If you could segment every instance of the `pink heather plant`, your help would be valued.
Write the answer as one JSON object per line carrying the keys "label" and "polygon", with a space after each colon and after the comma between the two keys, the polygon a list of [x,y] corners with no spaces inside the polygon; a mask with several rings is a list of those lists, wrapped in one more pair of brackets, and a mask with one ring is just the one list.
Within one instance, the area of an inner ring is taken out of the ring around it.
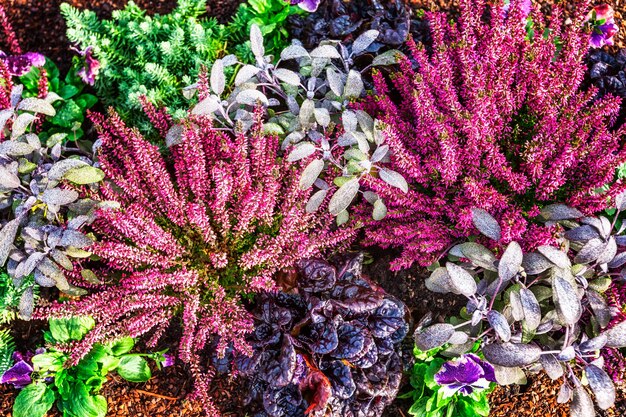
{"label": "pink heather plant", "polygon": [[[179,143],[170,147],[171,157],[166,158],[136,130],[128,128],[112,110],[107,120],[101,114],[91,116],[99,132],[102,143],[99,153],[101,166],[110,181],[102,186],[103,197],[119,204],[120,209],[104,209],[94,227],[101,239],[90,248],[108,268],[101,271],[102,285],[92,285],[92,295],[37,310],[36,316],[41,318],[91,315],[98,323],[84,340],[71,346],[71,360],[75,363],[88,352],[94,343],[124,335],[135,337],[151,332],[150,344],[156,344],[174,318],[181,318],[182,334],[179,346],[179,358],[189,366],[196,381],[196,391],[210,416],[217,412],[208,395],[212,371],[205,368],[199,354],[216,338],[220,338],[217,349],[220,356],[230,344],[237,351],[247,354],[252,352],[243,337],[253,329],[253,321],[241,303],[241,297],[274,288],[273,274],[281,270],[288,270],[299,260],[320,255],[329,250],[347,246],[356,232],[350,228],[332,230],[333,216],[305,213],[308,192],[299,188],[299,173],[292,163],[277,158],[278,137],[261,134],[259,118],[255,128],[245,135],[231,136],[212,128],[208,119],[190,119],[185,122]],[[160,132],[167,131],[168,117],[151,106],[147,111]]]}
{"label": "pink heather plant", "polygon": [[[407,42],[414,62],[404,58],[398,71],[390,77],[398,100],[393,99],[382,73],[374,74],[376,95],[365,105],[385,122],[386,143],[392,148],[391,168],[401,173],[411,186],[407,194],[398,193],[379,179],[370,178],[368,186],[388,202],[388,216],[380,222],[363,217],[369,224],[365,244],[402,248],[402,255],[391,264],[393,269],[407,268],[415,261],[427,266],[458,239],[477,234],[471,220],[470,207],[483,208],[496,217],[502,228],[502,245],[514,240],[523,242],[528,250],[552,241],[551,230],[529,222],[546,203],[565,202],[588,214],[604,209],[611,198],[626,188],[620,181],[600,191],[600,187],[613,181],[616,168],[625,162],[624,129],[612,132],[608,129],[619,111],[619,99],[609,98],[593,102],[595,91],[580,92],[578,88],[586,71],[582,59],[588,49],[588,36],[582,24],[583,16],[578,16],[577,22],[562,29],[559,9],[555,9],[548,34],[527,41],[524,2],[513,1],[505,19],[499,5],[485,13],[485,3],[477,0],[461,0],[461,16],[457,23],[449,23],[443,13],[427,13],[433,39],[432,54],[413,42]],[[543,16],[535,10],[532,14],[536,35],[547,29]]]}

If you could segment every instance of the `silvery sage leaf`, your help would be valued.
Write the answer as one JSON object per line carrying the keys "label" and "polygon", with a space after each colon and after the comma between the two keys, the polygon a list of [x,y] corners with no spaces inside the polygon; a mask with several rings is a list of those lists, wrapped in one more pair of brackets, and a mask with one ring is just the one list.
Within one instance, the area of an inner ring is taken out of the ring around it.
{"label": "silvery sage leaf", "polygon": [[496,381],[500,385],[506,385],[517,384],[521,385],[526,384],[527,380],[524,371],[519,367],[505,367],[493,364]]}
{"label": "silvery sage leaf", "polygon": [[266,106],[270,103],[267,98],[262,92],[256,90],[248,89],[242,91],[236,96],[236,100],[238,103],[247,105],[251,106],[255,106],[259,102]]}
{"label": "silvery sage leaf", "polygon": [[546,257],[536,252],[530,252],[523,255],[522,267],[528,275],[537,275],[545,271],[554,265]]}
{"label": "silvery sage leaf", "polygon": [[341,59],[341,55],[339,53],[336,48],[330,45],[322,45],[312,50],[309,57],[314,58],[337,59]]}
{"label": "silvery sage leaf", "polygon": [[57,205],[61,206],[69,204],[77,200],[79,196],[77,192],[73,190],[67,190],[59,188],[54,188],[49,190],[45,190],[42,195],[41,199],[44,203],[52,205]]}
{"label": "silvery sage leaf", "polygon": [[616,394],[615,387],[611,379],[605,371],[594,365],[587,365],[585,368],[585,374],[589,383],[589,385],[594,394],[598,407],[605,411],[610,408],[615,404]]}
{"label": "silvery sage leaf", "polygon": [[621,348],[626,347],[626,321],[622,321],[605,332],[603,333],[607,336],[607,340],[606,347]]}
{"label": "silvery sage leaf", "polygon": [[314,115],[316,122],[320,125],[325,128],[328,127],[331,121],[330,115],[328,109],[324,108],[315,108],[314,111]]}
{"label": "silvery sage leaf", "polygon": [[17,218],[10,221],[4,225],[0,231],[0,267],[5,265],[7,260],[18,230],[20,220],[21,219]]}
{"label": "silvery sage leaf", "polygon": [[17,107],[18,110],[23,110],[32,112],[36,113],[40,113],[51,117],[56,115],[56,111],[52,105],[45,100],[34,97],[30,97],[22,100]]}
{"label": "silvery sage leaf", "polygon": [[19,177],[9,170],[9,169],[2,165],[0,165],[0,188],[9,189],[13,189],[19,187],[21,184]]}
{"label": "silvery sage leaf", "polygon": [[274,75],[281,81],[287,84],[294,86],[300,86],[300,78],[298,74],[293,71],[287,69],[279,68],[274,71]]}
{"label": "silvery sage leaf", "polygon": [[475,294],[477,289],[477,285],[472,275],[463,268],[451,262],[446,262],[446,269],[450,278],[454,293],[463,295],[469,297]]}
{"label": "silvery sage leaf", "polygon": [[299,183],[299,187],[304,190],[305,190],[311,187],[322,171],[324,167],[324,161],[320,159],[313,159],[307,166],[303,171]]}
{"label": "silvery sage leaf", "polygon": [[48,172],[48,179],[50,180],[57,181],[61,180],[64,174],[71,169],[76,168],[82,166],[88,166],[87,162],[74,158],[67,158],[54,163]]}
{"label": "silvery sage leaf", "polygon": [[34,295],[33,286],[29,286],[24,292],[21,297],[18,306],[18,314],[21,319],[27,321],[31,319],[34,308],[35,303],[34,302]]}
{"label": "silvery sage leaf", "polygon": [[258,67],[251,65],[245,65],[239,69],[235,78],[235,86],[239,86],[258,74],[260,70]]}
{"label": "silvery sage leaf", "polygon": [[308,201],[305,210],[308,213],[313,213],[319,209],[325,198],[329,190],[321,189],[323,190],[319,190],[312,195]]}
{"label": "silvery sage leaf", "polygon": [[526,288],[520,288],[520,301],[524,314],[525,328],[531,331],[535,331],[541,322],[541,309],[539,304],[533,292]]}
{"label": "silvery sage leaf", "polygon": [[560,361],[567,362],[573,360],[576,356],[575,348],[572,346],[568,346],[559,353],[556,355],[556,359]]}
{"label": "silvery sage leaf", "polygon": [[566,382],[563,382],[559,391],[557,398],[557,403],[562,404],[569,403],[567,402],[571,401],[573,392]]}
{"label": "silvery sage leaf", "polygon": [[503,342],[508,342],[511,338],[511,332],[509,324],[506,319],[502,314],[494,310],[492,310],[487,313],[487,319],[489,323]]}
{"label": "silvery sage leaf", "polygon": [[341,97],[343,96],[343,83],[341,75],[332,67],[328,67],[326,71],[328,84],[331,90],[336,96]]}
{"label": "silvery sage leaf", "polygon": [[570,283],[560,276],[558,275],[553,278],[552,287],[556,309],[559,318],[565,325],[572,325],[578,322],[582,313],[582,307],[575,288]]}
{"label": "silvery sage leaf", "polygon": [[82,233],[76,230],[66,229],[63,233],[62,237],[59,243],[60,246],[65,247],[69,247],[69,246],[81,249],[83,249],[93,244],[93,240],[88,237]]}
{"label": "silvery sage leaf", "polygon": [[398,50],[390,50],[376,56],[373,60],[371,66],[381,66],[397,64],[399,61],[399,57],[403,57],[405,55]]}
{"label": "silvery sage leaf", "polygon": [[455,332],[454,328],[451,324],[441,323],[424,328],[420,332],[416,331],[414,335],[415,343],[418,348],[423,351],[427,351],[441,346],[448,342]]}
{"label": "silvery sage leaf", "polygon": [[594,338],[587,340],[584,342],[580,343],[579,348],[580,352],[590,352],[599,350],[603,348],[608,342],[608,338],[606,334],[601,334]]}
{"label": "silvery sage leaf", "polygon": [[523,253],[520,246],[516,241],[510,242],[500,260],[498,266],[498,273],[500,278],[505,282],[507,282],[517,275],[521,267],[523,259]]}
{"label": "silvery sage leaf", "polygon": [[13,140],[9,140],[0,143],[0,156],[5,155],[12,156],[12,157],[28,155],[34,151],[34,148],[28,144],[23,142],[18,142]]}
{"label": "silvery sage leaf", "polygon": [[360,186],[358,178],[353,178],[344,183],[333,195],[329,203],[329,210],[332,215],[337,215],[346,209],[350,204],[356,196],[359,190]]}
{"label": "silvery sage leaf", "polygon": [[303,58],[309,58],[309,54],[305,48],[299,45],[294,44],[289,46],[282,50],[280,56],[282,60],[296,59]]}
{"label": "silvery sage leaf", "polygon": [[593,290],[589,289],[586,292],[587,299],[595,317],[601,327],[604,328],[608,325],[611,320],[612,316],[610,310],[604,297]]}
{"label": "silvery sage leaf", "polygon": [[524,319],[524,312],[521,300],[520,291],[512,290],[509,295],[510,298],[509,303],[511,307],[511,314],[514,321],[520,321]]}
{"label": "silvery sage leaf", "polygon": [[299,114],[299,118],[301,125],[305,125],[309,124],[314,117],[315,111],[315,102],[310,99],[305,99],[302,103]]}
{"label": "silvery sage leaf", "polygon": [[354,70],[350,70],[347,76],[347,78],[343,93],[343,97],[350,100],[359,98],[364,90],[364,85],[361,74]]}
{"label": "silvery sage leaf", "polygon": [[550,354],[545,354],[540,356],[540,362],[547,375],[549,376],[551,380],[558,380],[563,376],[564,372],[563,366],[559,362],[554,355]]}
{"label": "silvery sage leaf", "polygon": [[402,175],[394,171],[382,167],[379,171],[379,175],[382,180],[388,184],[399,189],[405,193],[409,192],[408,191],[408,184]]}
{"label": "silvery sage leaf", "polygon": [[99,182],[103,180],[105,176],[104,172],[100,169],[89,165],[85,165],[70,169],[64,173],[63,178],[75,184],[81,185],[92,184]]}
{"label": "silvery sage leaf", "polygon": [[251,49],[257,61],[262,61],[265,53],[265,50],[263,44],[263,36],[261,31],[258,25],[252,24],[250,29],[250,33]]}
{"label": "silvery sage leaf", "polygon": [[617,246],[614,236],[610,236],[602,252],[598,257],[596,261],[599,265],[606,264],[612,261],[617,253]]}
{"label": "silvery sage leaf", "polygon": [[382,199],[379,199],[374,202],[372,215],[374,220],[379,221],[386,217],[387,213],[387,208]]}
{"label": "silvery sage leaf", "polygon": [[381,160],[388,154],[389,150],[389,146],[387,145],[381,145],[376,149],[372,155],[371,160],[372,164],[380,161]]}
{"label": "silvery sage leaf", "polygon": [[622,252],[618,254],[617,254],[607,265],[609,269],[614,269],[622,267],[626,262],[626,252]]}
{"label": "silvery sage leaf", "polygon": [[223,63],[221,59],[217,59],[213,64],[211,69],[210,80],[211,88],[215,94],[219,97],[224,91],[226,83],[224,72],[224,67]]}
{"label": "silvery sage leaf", "polygon": [[604,251],[608,244],[597,238],[595,238],[588,241],[575,256],[574,262],[584,264],[590,263],[596,261],[598,258]]}
{"label": "silvery sage leaf", "polygon": [[575,387],[572,394],[572,399],[570,405],[570,417],[593,417],[596,415],[593,403],[585,388],[579,385],[580,386]]}
{"label": "silvery sage leaf", "polygon": [[495,365],[510,367],[525,366],[537,362],[541,355],[542,351],[538,346],[529,344],[509,343],[494,343],[484,345],[482,349],[486,360]]}
{"label": "silvery sage leaf", "polygon": [[491,239],[498,242],[501,238],[501,229],[497,221],[486,210],[479,208],[471,208],[472,216],[472,221],[474,225],[482,234]]}
{"label": "silvery sage leaf", "polygon": [[551,221],[557,221],[564,220],[575,219],[583,217],[583,215],[580,211],[576,209],[563,204],[552,204],[542,208],[540,215],[546,220]]}
{"label": "silvery sage leaf", "polygon": [[600,233],[595,227],[588,225],[581,225],[581,226],[568,230],[564,234],[565,238],[571,241],[586,242],[591,239],[600,237]]}
{"label": "silvery sage leaf", "polygon": [[379,31],[375,30],[368,30],[360,35],[353,43],[352,48],[352,56],[358,55],[365,51],[377,38],[379,35]]}
{"label": "silvery sage leaf", "polygon": [[498,270],[495,266],[496,258],[492,252],[483,245],[473,242],[466,242],[454,247],[453,250],[456,248],[460,253],[454,253],[455,256],[467,258],[475,265],[488,270],[496,272]]}
{"label": "silvery sage leaf", "polygon": [[28,113],[22,113],[17,117],[13,123],[12,129],[11,140],[15,140],[23,134],[24,134],[26,130],[30,123],[34,121],[37,117],[32,114]]}
{"label": "silvery sage leaf", "polygon": [[537,250],[550,261],[560,268],[568,269],[572,266],[571,262],[566,253],[552,246],[545,245],[539,246]]}
{"label": "silvery sage leaf", "polygon": [[[217,97],[212,95],[201,100],[198,104],[194,106],[191,113],[195,115],[199,115],[212,116],[221,106],[221,104]],[[180,140],[179,135],[183,132],[182,126],[178,125],[174,125],[170,131],[178,126],[180,126],[175,132],[177,136],[176,140]],[[174,137],[170,140],[173,141]],[[168,132],[168,136],[171,134]]]}
{"label": "silvery sage leaf", "polygon": [[622,192],[615,197],[615,208],[619,211],[623,211],[626,207],[626,192]]}
{"label": "silvery sage leaf", "polygon": [[314,144],[310,142],[299,142],[293,149],[289,154],[287,158],[288,162],[295,162],[305,158],[312,155],[317,150]]}
{"label": "silvery sage leaf", "polygon": [[454,289],[451,279],[445,267],[437,267],[425,281],[425,285],[427,289],[433,292],[440,293],[451,293]]}

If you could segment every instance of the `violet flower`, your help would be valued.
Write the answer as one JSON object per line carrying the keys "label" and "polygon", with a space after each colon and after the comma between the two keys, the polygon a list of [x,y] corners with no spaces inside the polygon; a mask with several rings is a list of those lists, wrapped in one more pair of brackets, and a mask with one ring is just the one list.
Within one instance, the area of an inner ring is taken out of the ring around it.
{"label": "violet flower", "polygon": [[23,388],[32,382],[31,375],[33,369],[30,362],[31,362],[33,355],[30,351],[23,355],[19,352],[13,352],[13,359],[16,363],[4,373],[0,378],[0,384],[5,384],[10,383],[16,388]]}
{"label": "violet flower", "polygon": [[291,5],[297,5],[304,10],[311,13],[316,11],[318,7],[322,0],[291,0]]}
{"label": "violet flower", "polygon": [[11,76],[22,76],[29,72],[32,67],[42,67],[45,63],[45,58],[42,54],[31,52],[19,55],[7,55],[2,51],[0,51],[0,60],[4,61],[8,68]]}
{"label": "violet flower", "polygon": [[455,395],[458,391],[463,395],[470,395],[476,390],[480,390],[488,388],[491,382],[496,382],[494,370],[493,366],[487,362],[482,360],[477,356],[473,354],[466,354],[454,360],[450,361],[443,364],[441,369],[434,377],[435,382],[440,385],[445,397],[449,397]]}
{"label": "violet flower", "polygon": [[163,357],[161,364],[162,367],[168,367],[174,365],[175,361],[174,355],[165,353],[165,354],[162,355]]}
{"label": "violet flower", "polygon": [[615,22],[614,17],[614,11],[612,7],[607,4],[602,4],[594,7],[587,17],[587,21],[591,29],[591,35],[589,41],[589,46],[596,48],[600,48],[606,45],[613,45],[613,37],[619,30],[619,28]]}
{"label": "violet flower", "polygon": [[83,51],[77,51],[85,59],[85,63],[84,67],[80,69],[76,74],[81,78],[83,82],[89,85],[94,85],[95,81],[95,77],[98,75],[100,68],[100,62],[94,58],[92,53],[93,47],[89,46]]}

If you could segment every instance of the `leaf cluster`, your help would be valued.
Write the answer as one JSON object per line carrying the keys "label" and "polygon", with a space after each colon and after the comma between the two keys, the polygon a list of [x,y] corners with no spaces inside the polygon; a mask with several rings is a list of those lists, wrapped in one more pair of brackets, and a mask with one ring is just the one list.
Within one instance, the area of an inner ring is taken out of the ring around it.
{"label": "leaf cluster", "polygon": [[[436,268],[426,282],[427,288],[434,292],[459,294],[467,297],[468,303],[460,313],[462,321],[454,325],[446,323],[430,325],[423,323],[415,332],[416,347],[427,350],[450,344],[445,351],[461,353],[482,340],[481,352],[488,361],[494,365],[498,382],[502,384],[514,383],[524,380],[524,372],[544,369],[552,380],[564,379],[559,397],[560,402],[571,401],[572,415],[593,415],[593,404],[577,375],[581,370],[601,410],[614,405],[615,391],[613,383],[603,368],[603,360],[599,353],[605,347],[626,347],[626,323],[607,328],[612,316],[603,294],[610,285],[614,276],[625,272],[616,272],[626,264],[626,253],[620,250],[626,243],[623,235],[624,227],[614,230],[615,223],[604,217],[586,217],[577,210],[562,204],[556,204],[544,207],[541,215],[546,222],[559,225],[562,231],[559,237],[560,247],[540,246],[536,251],[524,253],[517,241],[510,242],[498,260],[493,252],[477,242],[461,243],[449,251],[450,262]],[[491,240],[500,241],[501,232],[498,222],[483,210],[473,209],[474,226]],[[619,213],[626,208],[625,194],[616,197],[616,209]]]}
{"label": "leaf cluster", "polygon": [[[78,141],[84,136],[84,125],[86,111],[94,106],[98,100],[96,96],[83,92],[85,85],[77,74],[77,61],[64,78],[61,77],[58,67],[50,59],[46,59],[46,64],[42,67],[46,71],[48,90],[57,99],[51,103],[55,110],[56,114],[45,118],[39,134],[41,140],[45,141],[50,137],[56,134],[66,134],[64,141],[71,140]],[[20,77],[20,81],[24,86],[23,97],[37,97],[39,93],[39,83],[42,73],[41,68],[33,67],[30,72]]]}
{"label": "leaf cluster", "polygon": [[[364,52],[375,40],[379,33],[374,30],[365,32],[356,40],[349,51],[341,43],[328,41],[309,52],[296,42],[280,52],[280,58],[275,65],[266,51],[262,31],[257,25],[251,25],[250,40],[255,64],[244,65],[231,55],[215,61],[210,74],[209,85],[194,85],[187,89],[189,94],[197,87],[201,94],[199,103],[193,108],[192,113],[213,118],[216,124],[235,131],[248,131],[252,125],[254,108],[261,105],[266,113],[265,131],[283,137],[282,150],[288,150],[287,161],[294,162],[302,160],[309,162],[300,179],[301,189],[317,188],[307,204],[307,212],[315,212],[335,186],[339,188],[329,201],[329,212],[337,217],[338,225],[348,221],[348,208],[361,189],[361,184],[367,176],[374,175],[405,193],[408,187],[402,175],[379,165],[389,159],[389,147],[385,144],[381,128],[365,110],[353,110],[351,104],[365,94],[362,72],[350,68],[353,60]],[[385,204],[376,194],[370,192],[364,196],[374,207],[373,218],[382,219],[386,212]],[[398,51],[389,51],[374,58],[372,66],[395,64]],[[229,89],[224,69],[237,64],[241,65],[235,76],[233,89]]]}
{"label": "leaf cluster", "polygon": [[151,372],[147,362],[142,356],[151,356],[156,360],[163,352],[151,355],[132,354],[128,353],[134,348],[134,340],[130,338],[123,338],[107,344],[96,344],[90,352],[77,365],[70,367],[64,366],[69,356],[53,347],[57,344],[66,344],[81,340],[94,325],[93,319],[86,317],[76,317],[68,319],[53,319],[49,321],[50,329],[44,333],[45,342],[50,346],[46,352],[35,355],[32,359],[34,372],[32,376],[33,382],[20,391],[13,405],[13,416],[18,417],[44,417],[55,403],[64,416],[81,417],[104,417],[107,412],[106,398],[98,393],[107,379],[108,373],[115,371],[123,378],[131,382],[144,382],[151,378]]}
{"label": "leaf cluster", "polygon": [[248,400],[261,408],[260,415],[266,416],[307,414],[317,416],[334,416],[357,415],[380,416],[384,408],[394,399],[400,385],[402,365],[398,353],[400,343],[408,332],[408,325],[405,319],[406,308],[402,302],[375,288],[367,278],[361,275],[362,255],[347,257],[334,265],[321,260],[303,261],[300,265],[300,273],[295,282],[298,288],[289,292],[267,293],[260,296],[255,313],[255,330],[249,339],[254,351],[251,357],[239,355],[234,359],[235,369],[249,378],[250,392]]}
{"label": "leaf cluster", "polygon": [[[56,111],[51,103],[53,92],[45,99],[30,97],[22,99],[23,85],[16,85],[11,94],[11,108],[0,111],[0,126],[3,136],[9,138],[0,144],[0,247],[0,268],[5,266],[16,288],[23,288],[24,279],[32,274],[36,285],[48,287],[56,286],[60,290],[77,296],[83,292],[69,283],[64,272],[74,270],[72,258],[84,258],[91,255],[85,249],[94,242],[79,230],[94,220],[94,210],[98,204],[90,199],[79,199],[79,193],[69,185],[85,185],[92,186],[103,179],[104,174],[89,157],[75,154],[80,150],[66,147],[63,143],[66,133],[54,133],[43,144],[39,136],[31,131],[38,113],[55,117]],[[30,285],[22,292],[19,304],[19,316],[28,320],[34,308],[34,286]]]}

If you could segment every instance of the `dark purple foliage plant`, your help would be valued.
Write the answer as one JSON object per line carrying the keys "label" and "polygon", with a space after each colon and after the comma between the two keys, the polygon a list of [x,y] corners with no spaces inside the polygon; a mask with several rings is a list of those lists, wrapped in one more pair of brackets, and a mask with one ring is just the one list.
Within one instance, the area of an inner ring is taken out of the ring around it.
{"label": "dark purple foliage plant", "polygon": [[361,274],[362,255],[351,256],[338,260],[334,265],[318,259],[300,262],[300,272],[295,281],[296,287],[288,292],[266,293],[259,297],[255,312],[255,330],[248,340],[254,351],[251,357],[236,356],[233,366],[249,380],[249,410],[258,410],[258,416],[331,416],[335,417],[380,416],[385,408],[396,396],[402,375],[402,366],[399,354],[399,345],[407,333],[406,310],[403,303],[386,293]]}
{"label": "dark purple foliage plant", "polygon": [[[135,129],[128,128],[114,112],[108,116],[92,115],[100,136],[98,159],[107,179],[101,188],[103,197],[119,206],[101,210],[93,228],[100,239],[89,249],[99,257],[102,267],[83,271],[83,277],[76,277],[83,286],[91,288],[90,295],[37,310],[34,316],[42,318],[63,318],[79,314],[92,316],[97,323],[84,339],[71,345],[70,364],[76,363],[97,343],[125,336],[135,337],[150,333],[149,345],[156,344],[174,320],[182,326],[178,355],[182,362],[188,364],[195,379],[196,391],[209,415],[219,414],[208,393],[213,370],[205,368],[201,353],[216,337],[221,342],[214,348],[218,356],[223,355],[227,346],[232,345],[237,352],[247,355],[253,352],[245,337],[253,328],[253,320],[240,301],[258,292],[274,289],[274,273],[292,268],[300,259],[317,256],[349,244],[355,232],[351,227],[335,228],[332,216],[306,213],[305,207],[309,192],[298,187],[299,168],[277,157],[278,138],[261,132],[259,116],[248,132],[234,135],[213,128],[209,119],[191,117],[181,125],[177,144],[171,146],[166,156]],[[147,110],[157,129],[165,136],[171,127],[168,116],[147,104]]]}
{"label": "dark purple foliage plant", "polygon": [[536,36],[527,39],[524,2],[512,1],[507,13],[503,13],[502,4],[487,7],[483,1],[463,0],[460,4],[460,19],[451,24],[443,13],[427,13],[432,39],[432,54],[410,40],[411,59],[403,59],[399,71],[391,75],[391,87],[381,72],[375,74],[375,94],[366,108],[374,111],[374,116],[386,124],[385,139],[391,150],[390,168],[408,180],[410,191],[405,194],[397,193],[383,181],[370,176],[368,186],[388,203],[387,218],[375,222],[370,220],[365,243],[402,248],[402,254],[392,265],[393,269],[405,268],[416,262],[427,266],[458,240],[477,233],[471,219],[471,207],[484,208],[498,220],[503,230],[498,242],[503,245],[515,240],[529,250],[553,240],[553,230],[533,221],[543,206],[557,202],[566,203],[588,215],[603,210],[614,196],[625,188],[622,182],[613,183],[616,169],[625,162],[624,129],[609,131],[619,109],[619,99],[609,97],[593,102],[594,91],[578,91],[585,73],[584,59],[589,41],[582,13],[572,24],[563,27],[559,9],[555,7],[550,25],[536,9],[531,14]]}

